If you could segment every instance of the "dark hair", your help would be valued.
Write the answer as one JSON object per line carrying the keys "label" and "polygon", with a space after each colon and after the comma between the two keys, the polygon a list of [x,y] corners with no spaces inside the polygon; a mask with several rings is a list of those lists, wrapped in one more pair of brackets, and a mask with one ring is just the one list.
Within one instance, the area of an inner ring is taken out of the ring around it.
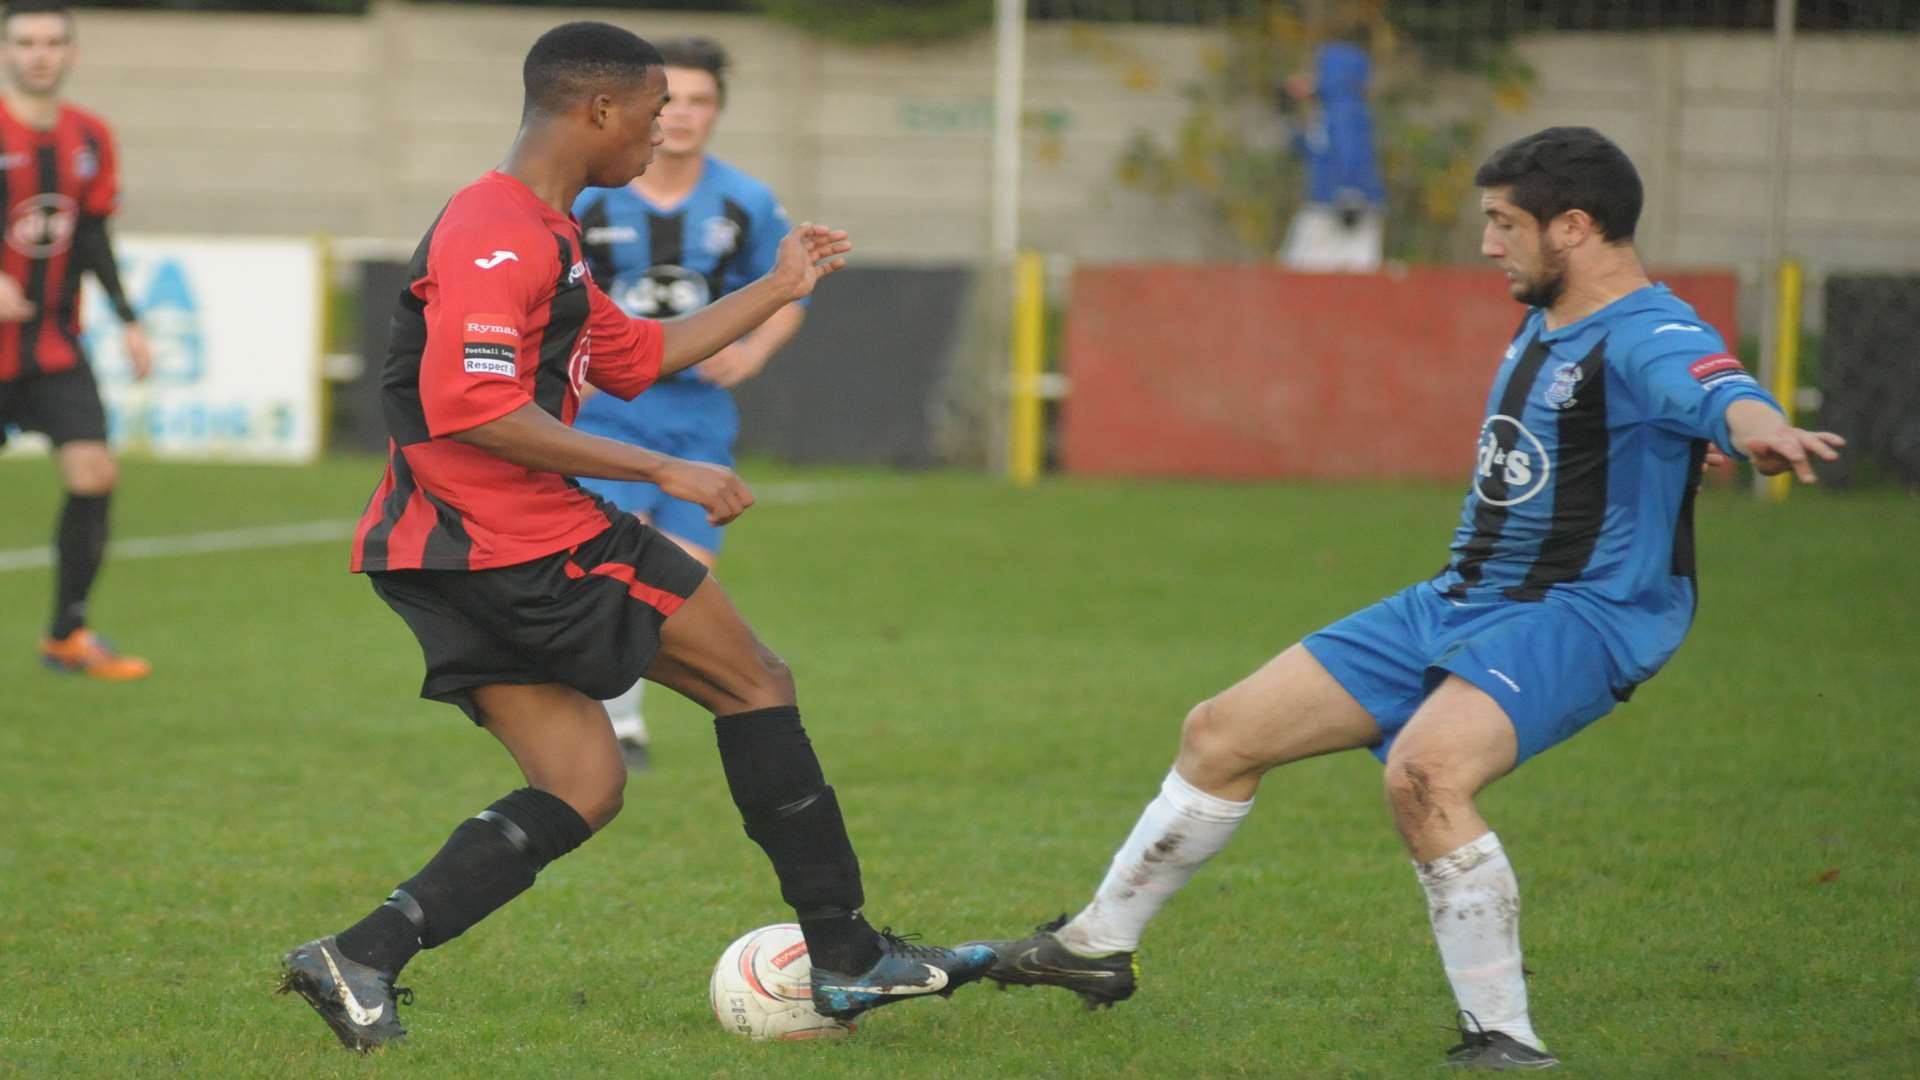
{"label": "dark hair", "polygon": [[627,30],[606,23],[585,21],[562,24],[543,34],[529,50],[522,69],[525,92],[524,113],[560,113],[583,94],[597,91],[602,84],[615,83],[623,86],[645,79],[648,69],[664,63],[656,47]]}
{"label": "dark hair", "polygon": [[5,5],[4,10],[0,12],[0,26],[16,16],[50,14],[63,16],[71,26],[73,19],[73,14],[69,4],[48,0],[13,0]]}
{"label": "dark hair", "polygon": [[1594,129],[1585,127],[1552,127],[1511,142],[1491,154],[1475,173],[1474,182],[1479,188],[1511,187],[1510,201],[1533,216],[1543,225],[1570,209],[1586,211],[1610,243],[1632,239],[1643,204],[1643,186],[1634,165],[1618,146]]}
{"label": "dark hair", "polygon": [[714,78],[720,101],[724,104],[726,97],[726,73],[731,63],[723,47],[711,38],[696,36],[662,41],[657,45],[665,65],[706,71]]}

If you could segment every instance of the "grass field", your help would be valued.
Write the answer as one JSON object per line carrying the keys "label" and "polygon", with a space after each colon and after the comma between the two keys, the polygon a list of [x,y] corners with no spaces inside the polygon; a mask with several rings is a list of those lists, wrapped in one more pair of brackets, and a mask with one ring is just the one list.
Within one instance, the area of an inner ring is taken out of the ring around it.
{"label": "grass field", "polygon": [[[625,816],[483,926],[410,966],[412,1045],[365,1060],[345,1053],[302,1003],[269,994],[283,949],[357,918],[427,857],[459,821],[519,782],[505,754],[449,707],[417,701],[417,647],[331,543],[110,563],[95,600],[94,624],[157,665],[145,685],[98,685],[41,672],[32,655],[49,600],[46,569],[0,571],[0,1074],[44,1076],[1388,1077],[1429,1072],[1451,1040],[1451,1005],[1413,875],[1381,808],[1376,763],[1360,753],[1309,762],[1271,775],[1249,823],[1149,932],[1141,994],[1116,1010],[1088,1016],[1064,993],[981,989],[876,1013],[845,1044],[754,1045],[723,1034],[705,1004],[708,967],[737,932],[786,917],[764,858],[739,831],[704,716],[659,692],[649,698],[658,765],[629,786]],[[1184,710],[1309,630],[1438,567],[1459,500],[1454,489],[1057,482],[1018,492],[977,476],[754,471],[771,494],[804,480],[809,501],[768,500],[734,531],[721,575],[755,626],[797,669],[806,715],[865,865],[872,917],[938,941],[1013,934],[1084,900],[1170,761]],[[1669,669],[1595,729],[1495,787],[1482,802],[1521,874],[1536,1023],[1575,1076],[1916,1075],[1920,1060],[1920,501],[1890,493],[1812,494],[1772,508],[1721,492],[1701,505],[1704,605],[1694,635]],[[349,459],[306,470],[129,465],[114,519],[122,539],[354,517],[378,465]],[[44,543],[58,496],[45,461],[0,461],[0,552]]]}

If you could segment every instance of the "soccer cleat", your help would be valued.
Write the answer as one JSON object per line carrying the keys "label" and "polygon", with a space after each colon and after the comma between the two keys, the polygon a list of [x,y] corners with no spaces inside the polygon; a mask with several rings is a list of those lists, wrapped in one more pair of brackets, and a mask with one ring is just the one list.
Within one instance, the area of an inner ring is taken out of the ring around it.
{"label": "soccer cleat", "polygon": [[1096,956],[1086,956],[1069,949],[1056,934],[1068,921],[1066,914],[1037,927],[1034,935],[1018,940],[981,942],[994,952],[996,960],[986,976],[1002,986],[1015,985],[1056,986],[1079,994],[1088,1010],[1111,1006],[1132,996],[1138,981],[1138,961],[1133,951],[1118,951]]}
{"label": "soccer cleat", "polygon": [[853,976],[812,968],[812,1001],[816,1011],[830,1018],[848,1021],[876,1007],[931,994],[949,995],[959,987],[980,978],[995,960],[991,950],[979,945],[964,945],[951,949],[916,945],[887,928],[880,931],[884,951],[877,962],[866,971]]}
{"label": "soccer cleat", "polygon": [[75,630],[62,639],[42,639],[40,650],[42,664],[49,669],[66,673],[84,674],[108,681],[130,681],[146,677],[152,668],[146,660],[120,654],[104,639],[84,627]]}
{"label": "soccer cleat", "polygon": [[1544,1050],[1534,1048],[1502,1032],[1484,1030],[1472,1013],[1462,1011],[1459,1015],[1459,1030],[1462,1042],[1449,1049],[1445,1063],[1446,1068],[1494,1070],[1533,1070],[1557,1067],[1560,1063],[1558,1059]]}
{"label": "soccer cleat", "polygon": [[297,992],[318,1013],[347,1048],[362,1053],[404,1039],[406,1031],[397,1018],[397,1005],[413,1003],[412,990],[394,987],[391,974],[351,960],[340,953],[332,935],[297,947],[284,958],[284,974],[277,993]]}
{"label": "soccer cleat", "polygon": [[643,737],[622,736],[617,741],[626,768],[632,772],[644,772],[649,770],[650,764],[649,742]]}

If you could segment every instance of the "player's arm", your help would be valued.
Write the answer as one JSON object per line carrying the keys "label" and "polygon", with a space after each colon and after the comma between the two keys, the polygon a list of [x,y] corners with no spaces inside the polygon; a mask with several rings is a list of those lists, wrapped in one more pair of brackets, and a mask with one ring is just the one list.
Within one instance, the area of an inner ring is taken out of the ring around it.
{"label": "player's arm", "polygon": [[451,433],[450,438],[527,468],[573,476],[654,483],[672,497],[696,503],[709,510],[709,522],[718,525],[732,521],[755,502],[747,486],[728,468],[681,460],[614,440],[576,431],[529,401],[515,410],[472,428]]}
{"label": "player's arm", "polygon": [[96,154],[93,173],[83,186],[73,240],[73,253],[79,267],[92,273],[123,325],[123,341],[129,364],[136,379],[145,379],[152,369],[152,349],[121,281],[107,220],[118,207],[119,197],[116,147],[105,129],[98,131],[92,145]]}
{"label": "player's arm", "polygon": [[1719,455],[1744,461],[1750,454],[1756,469],[1769,476],[1792,468],[1803,482],[1814,482],[1808,454],[1832,460],[1845,441],[1833,433],[1804,431],[1789,424],[1777,403],[1729,352],[1713,329],[1699,325],[1658,334],[1629,354],[1625,371],[1649,423],[1678,433],[1709,440]]}
{"label": "player's arm", "polygon": [[853,249],[844,231],[803,222],[781,240],[774,268],[752,283],[691,314],[660,323],[663,333],[661,374],[672,374],[707,358],[749,333],[787,306],[810,295],[821,278],[845,266],[844,255]]}
{"label": "player's arm", "polygon": [[83,213],[77,222],[73,239],[73,249],[80,268],[93,274],[117,317],[124,323],[138,323],[138,316],[127,295],[120,277],[107,218]]}

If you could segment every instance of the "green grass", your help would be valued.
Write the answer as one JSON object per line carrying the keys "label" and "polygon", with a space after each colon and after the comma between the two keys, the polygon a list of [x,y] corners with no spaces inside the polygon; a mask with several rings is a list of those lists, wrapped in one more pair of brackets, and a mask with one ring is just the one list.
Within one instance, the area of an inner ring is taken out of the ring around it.
{"label": "green grass", "polygon": [[[430,855],[454,824],[518,783],[508,757],[450,707],[417,701],[417,647],[332,544],[110,563],[96,598],[94,624],[156,662],[147,684],[107,686],[42,673],[31,654],[49,600],[46,570],[0,571],[0,1075],[135,1076],[1402,1076],[1429,1070],[1450,1040],[1451,1006],[1411,871],[1380,805],[1377,765],[1361,753],[1308,762],[1270,776],[1251,821],[1152,927],[1137,999],[1093,1016],[1064,994],[979,990],[877,1013],[845,1044],[753,1045],[723,1034],[705,1005],[708,967],[737,932],[786,917],[763,857],[741,834],[702,715],[658,691],[649,697],[658,766],[629,786],[626,815],[487,924],[411,966],[413,1045],[366,1061],[344,1053],[302,1004],[268,994],[281,950],[357,918]],[[1010,934],[1083,901],[1169,763],[1184,710],[1317,626],[1438,567],[1459,494],[1443,488],[1053,482],[1020,492],[974,476],[754,471],[749,479],[824,482],[818,502],[757,508],[733,533],[721,575],[756,627],[797,669],[810,729],[847,810],[875,918],[941,941]],[[1772,508],[1723,492],[1702,500],[1704,604],[1696,631],[1673,665],[1607,721],[1493,788],[1483,802],[1522,876],[1536,1021],[1574,1076],[1911,1075],[1920,1070],[1920,604],[1920,502],[1888,493],[1814,494]],[[377,476],[374,462],[350,459],[303,470],[128,465],[114,520],[126,538],[354,516]],[[0,551],[43,543],[58,497],[45,461],[0,461]]]}

